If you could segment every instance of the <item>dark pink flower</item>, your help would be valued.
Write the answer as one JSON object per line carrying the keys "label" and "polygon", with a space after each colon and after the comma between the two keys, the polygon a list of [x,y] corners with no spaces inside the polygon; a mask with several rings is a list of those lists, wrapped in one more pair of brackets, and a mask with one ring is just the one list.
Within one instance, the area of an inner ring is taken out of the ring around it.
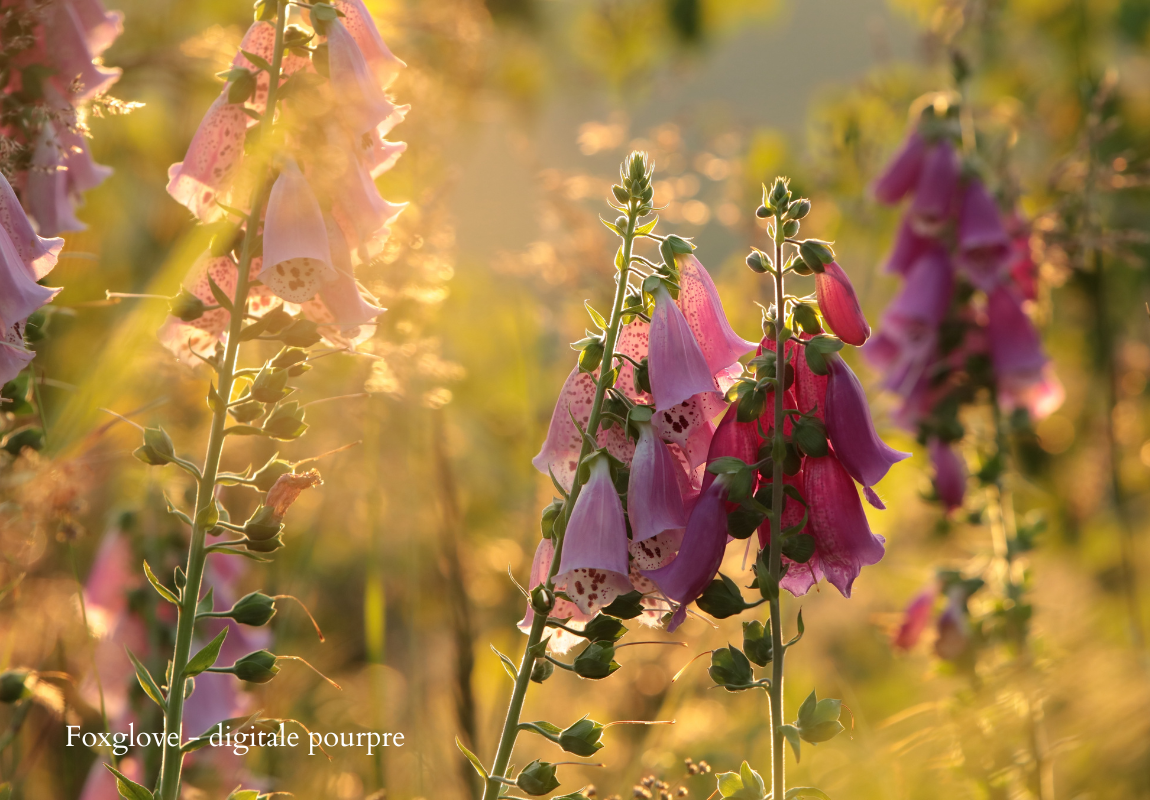
{"label": "dark pink flower", "polygon": [[639,423],[640,434],[631,463],[627,497],[627,511],[631,526],[633,542],[641,542],[667,531],[685,528],[687,520],[680,480],[682,469],[668,447],[656,434],[650,423]]}
{"label": "dark pink flower", "polygon": [[908,215],[903,217],[900,223],[893,248],[888,258],[885,269],[889,273],[904,275],[909,271],[917,260],[934,246],[934,240],[917,234]]}
{"label": "dark pink flower", "polygon": [[706,486],[692,510],[678,555],[669,564],[656,570],[645,570],[642,574],[655,582],[664,595],[679,604],[667,628],[669,632],[674,630],[686,619],[686,607],[702,595],[719,570],[727,542],[727,510],[726,506],[727,488],[725,475]]}
{"label": "dark pink flower", "polygon": [[704,354],[681,310],[664,287],[660,286],[654,293],[655,305],[649,332],[649,376],[656,409],[663,412],[701,393],[716,391],[716,386]]}
{"label": "dark pink flower", "polygon": [[956,661],[965,653],[970,643],[970,630],[967,610],[959,595],[953,592],[949,597],[947,605],[937,621],[937,638],[934,645],[935,654],[943,660]]}
{"label": "dark pink flower", "polygon": [[871,532],[855,485],[847,471],[833,453],[821,458],[804,458],[804,487],[810,515],[806,531],[815,537],[817,549],[818,564],[826,579],[846,597],[850,597],[852,585],[863,567],[877,563],[885,553],[883,538]]}
{"label": "dark pink flower", "polygon": [[733,367],[737,370],[734,377],[741,373],[741,368],[737,363],[741,357],[755,348],[755,343],[744,339],[734,332],[727,318],[717,290],[708,272],[693,254],[678,254],[675,259],[680,275],[680,291],[678,303],[705,357],[712,374],[717,376]]}
{"label": "dark pink flower", "polygon": [[828,325],[835,334],[843,341],[854,346],[862,346],[870,336],[871,330],[863,312],[854,288],[846,274],[835,261],[825,265],[824,272],[815,274],[817,302]]}
{"label": "dark pink flower", "polygon": [[907,606],[903,620],[893,638],[892,644],[896,649],[909,650],[915,646],[928,625],[932,614],[936,596],[939,591],[932,585],[915,596]]}
{"label": "dark pink flower", "polygon": [[589,479],[580,492],[571,513],[564,535],[559,569],[555,581],[584,613],[591,614],[611,602],[616,596],[630,591],[627,530],[622,505],[612,480],[609,462],[604,454],[592,459]]}
{"label": "dark pink flower", "polygon": [[301,303],[314,297],[323,284],[336,279],[325,223],[318,202],[307,181],[294,161],[288,160],[274,183],[268,201],[263,233],[263,266],[257,277],[278,296],[290,302]]}
{"label": "dark pink flower", "polygon": [[[795,596],[803,596],[825,576],[821,568],[817,542],[816,551],[806,563],[800,563],[783,556],[782,561],[787,570],[780,583],[780,587]],[[784,510],[780,529],[785,530],[800,523],[806,510],[805,506],[791,498],[784,496]],[[768,548],[771,540],[771,523],[769,519],[761,524],[758,530],[760,548]],[[783,483],[797,489],[804,496],[804,470],[793,476],[784,475]],[[809,523],[802,529],[801,533],[812,534]]]}
{"label": "dark pink flower", "polygon": [[949,140],[944,139],[930,149],[924,160],[909,211],[914,228],[919,235],[934,236],[939,234],[953,215],[960,170],[959,158]]}
{"label": "dark pink flower", "polygon": [[[795,342],[788,340],[785,351],[789,353],[795,372],[795,380],[793,388],[796,402],[795,407],[804,414],[813,410],[819,419],[825,419],[826,389],[828,379],[826,375],[818,375],[811,371],[804,354]],[[803,333],[799,337],[808,341],[812,335]]]}
{"label": "dark pink flower", "polygon": [[1008,270],[1011,278],[1024,300],[1034,301],[1038,297],[1038,266],[1033,257],[1030,245],[1030,233],[1026,222],[1016,209],[1007,219],[1007,229],[1011,239],[1011,251]]}
{"label": "dark pink flower", "polygon": [[998,205],[979,179],[973,177],[968,183],[964,192],[958,230],[958,264],[973,285],[989,293],[1000,280],[1007,268],[1010,252],[1010,240],[1003,225]]}
{"label": "dark pink flower", "polygon": [[875,197],[883,204],[896,204],[911,191],[917,184],[928,148],[926,143],[917,131],[912,131],[905,141],[902,147],[876,181],[873,188]]}
{"label": "dark pink flower", "polygon": [[339,100],[337,107],[339,114],[352,133],[358,137],[375,131],[380,124],[396,116],[402,117],[396,106],[389,101],[355,40],[341,21],[337,19],[327,23],[326,32],[330,80]]}
{"label": "dark pink flower", "polygon": [[827,384],[825,420],[829,439],[846,472],[866,488],[873,487],[885,476],[891,466],[907,457],[911,454],[894,450],[883,442],[875,431],[865,391],[855,375],[841,358],[834,356],[826,360],[830,371]]}
{"label": "dark pink flower", "polygon": [[185,206],[201,221],[209,222],[219,218],[223,213],[216,202],[217,198],[225,200],[243,160],[244,142],[249,119],[244,113],[242,104],[229,104],[226,88],[208,109],[192,139],[183,161],[171,165],[168,172],[169,179],[167,190],[172,197]]}
{"label": "dark pink flower", "polygon": [[1065,396],[1062,386],[1051,370],[1038,333],[1022,306],[1021,301],[1010,287],[1001,285],[988,294],[987,317],[987,331],[991,359],[1001,404],[1008,410],[1021,407],[1028,409],[1033,418],[1040,419],[1052,413],[1061,403]]}
{"label": "dark pink flower", "polygon": [[965,461],[953,445],[933,437],[928,444],[929,456],[935,471],[934,484],[938,497],[948,512],[962,507],[965,493],[968,473]]}
{"label": "dark pink flower", "polygon": [[57,257],[64,244],[63,238],[43,238],[38,236],[8,181],[0,174],[0,225],[7,233],[20,257],[32,278],[38,281],[50,272],[57,262]]}

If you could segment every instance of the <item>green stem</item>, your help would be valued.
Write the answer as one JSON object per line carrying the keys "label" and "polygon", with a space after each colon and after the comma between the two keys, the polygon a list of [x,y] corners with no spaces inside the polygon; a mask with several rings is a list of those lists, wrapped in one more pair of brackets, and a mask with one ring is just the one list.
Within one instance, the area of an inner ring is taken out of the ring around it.
{"label": "green stem", "polygon": [[[781,578],[782,513],[784,502],[783,466],[784,460],[780,455],[785,446],[784,426],[785,340],[784,336],[785,310],[784,278],[781,266],[783,257],[782,221],[777,213],[774,218],[775,272],[775,296],[776,300],[775,327],[776,372],[778,383],[774,392],[774,436],[772,446],[773,461],[771,534],[768,566],[771,585],[777,587]],[[783,798],[785,794],[785,742],[782,730],[783,720],[783,677],[784,655],[780,595],[776,594],[770,603],[772,646],[772,677],[768,691],[770,697],[772,740],[772,790],[774,798]]]}
{"label": "green stem", "polygon": [[[219,404],[214,410],[202,475],[198,483],[194,515],[186,569],[186,581],[179,608],[176,638],[171,666],[171,682],[165,707],[164,748],[160,779],[156,795],[159,800],[178,800],[183,758],[180,745],[169,745],[171,733],[182,743],[183,708],[186,681],[184,674],[189,658],[207,553],[205,547],[206,526],[199,523],[204,511],[215,502],[214,493],[225,438],[226,408]],[[218,368],[219,397],[230,398],[236,366],[248,289],[248,276],[256,244],[258,221],[270,191],[268,165],[266,159],[260,166],[242,249],[225,354]],[[262,140],[274,118],[283,50],[286,0],[278,0],[278,8],[273,58],[265,111],[258,136]]]}
{"label": "green stem", "polygon": [[[483,795],[484,800],[497,800],[501,790],[500,778],[505,775],[518,733],[519,720],[536,657],[532,653],[541,640],[547,625],[547,615],[536,613],[517,675],[494,762]],[[604,398],[608,385],[608,374],[612,371],[615,350],[621,325],[623,305],[626,293],[638,212],[639,202],[633,199],[628,208],[628,224],[623,240],[623,256],[610,318],[606,334],[601,369],[586,430],[591,440],[595,440],[601,418]],[[561,560],[563,537],[558,535],[546,586],[551,589]],[[582,487],[576,479],[564,506],[564,518],[568,520]],[[591,443],[585,436],[580,455],[580,463],[592,450]]]}

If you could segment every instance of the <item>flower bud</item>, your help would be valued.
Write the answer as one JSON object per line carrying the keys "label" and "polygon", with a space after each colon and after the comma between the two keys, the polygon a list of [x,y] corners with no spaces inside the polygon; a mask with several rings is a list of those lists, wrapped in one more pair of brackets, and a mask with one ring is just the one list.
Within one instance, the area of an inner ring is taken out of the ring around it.
{"label": "flower bud", "polygon": [[295,401],[282,404],[277,407],[263,424],[262,430],[273,438],[286,441],[294,440],[300,436],[307,430],[308,426],[304,421],[304,412]]}
{"label": "flower bud", "polygon": [[794,320],[802,329],[805,333],[816,334],[823,332],[816,312],[812,306],[804,303],[797,303],[793,311]]}
{"label": "flower bud", "polygon": [[185,289],[182,289],[179,294],[169,300],[169,310],[171,315],[184,322],[190,322],[201,318],[205,312],[205,303],[198,297]]}
{"label": "flower bud", "polygon": [[282,475],[292,472],[292,464],[278,458],[278,453],[252,476],[252,480],[258,490],[267,492]]}
{"label": "flower bud", "polygon": [[766,273],[769,268],[769,263],[764,255],[759,250],[753,250],[746,258],[746,265],[754,272],[760,274]]}
{"label": "flower bud", "polygon": [[538,796],[547,794],[557,788],[560,784],[555,776],[556,768],[552,763],[535,760],[526,766],[516,779],[516,786],[529,795]]}
{"label": "flower bud", "polygon": [[252,540],[250,537],[243,542],[246,549],[251,552],[266,553],[273,552],[283,547],[282,535],[278,533],[270,538],[259,540]]}
{"label": "flower bud", "polygon": [[611,187],[613,195],[618,202],[624,204],[630,201],[630,193],[623,185],[616,184]]}
{"label": "flower bud", "polygon": [[800,198],[792,203],[787,210],[786,218],[789,220],[801,220],[807,216],[811,208],[811,202],[805,198]]}
{"label": "flower bud", "polygon": [[582,350],[579,357],[579,363],[580,367],[588,372],[592,372],[597,369],[601,363],[605,348],[602,337],[596,337],[586,346]]}
{"label": "flower bud", "polygon": [[264,412],[264,407],[262,403],[253,400],[228,409],[228,413],[239,423],[249,423],[259,418]]}
{"label": "flower bud", "polygon": [[749,660],[760,667],[764,667],[773,660],[773,652],[772,639],[770,634],[769,621],[766,627],[759,621],[742,622],[743,638],[743,651]]}
{"label": "flower bud", "polygon": [[774,182],[771,188],[768,199],[771,205],[777,208],[783,207],[790,198],[791,194],[789,190],[788,179],[783,177],[777,177]]}
{"label": "flower bud", "polygon": [[144,444],[132,453],[135,457],[147,464],[155,466],[161,466],[172,462],[175,457],[173,444],[170,438],[161,427],[144,429]]}
{"label": "flower bud", "polygon": [[589,757],[593,755],[604,746],[600,739],[604,730],[603,724],[590,719],[584,718],[575,723],[560,733],[558,743],[564,750],[580,757]]}
{"label": "flower bud", "polygon": [[817,240],[806,240],[799,245],[799,256],[808,268],[814,272],[820,274],[824,271],[823,266],[834,260],[834,253],[825,243]]}
{"label": "flower bud", "polygon": [[772,209],[765,204],[758,207],[755,212],[756,217],[760,219],[765,219],[772,215]]}
{"label": "flower bud", "polygon": [[545,659],[541,659],[536,661],[532,669],[530,680],[536,683],[542,683],[548,679],[554,672],[554,665]]}
{"label": "flower bud", "polygon": [[283,526],[275,516],[274,509],[264,505],[260,505],[244,525],[244,533],[251,541],[265,541],[274,537],[279,533]]}
{"label": "flower bud", "polygon": [[272,653],[266,650],[258,650],[243,657],[234,663],[231,671],[238,678],[246,682],[261,684],[269,682],[280,670],[277,664],[277,657]]}
{"label": "flower bud", "polygon": [[581,677],[591,679],[601,679],[609,676],[619,669],[619,664],[614,661],[615,648],[613,644],[606,642],[594,642],[589,645],[577,656],[573,664],[575,672]]}
{"label": "flower bud", "polygon": [[275,369],[284,369],[300,363],[307,359],[308,355],[306,350],[296,347],[285,347],[269,362],[269,366]]}
{"label": "flower bud", "polygon": [[251,397],[255,400],[262,403],[276,403],[288,394],[286,386],[288,375],[286,371],[273,369],[265,365],[256,376],[250,391]]}
{"label": "flower bud", "polygon": [[26,686],[29,672],[25,670],[8,670],[0,674],[0,702],[7,703],[13,703],[26,697],[31,693]]}
{"label": "flower bud", "polygon": [[552,538],[554,531],[555,522],[563,508],[563,501],[556,499],[543,510],[540,524],[542,537],[546,539]]}
{"label": "flower bud", "polygon": [[792,238],[798,234],[800,227],[800,223],[796,220],[789,220],[784,223],[782,230],[785,237]]}
{"label": "flower bud", "polygon": [[235,603],[226,615],[239,623],[256,627],[266,625],[276,614],[275,600],[271,597],[257,591],[248,594]]}
{"label": "flower bud", "polygon": [[550,614],[555,602],[554,595],[541,584],[531,591],[531,603],[533,610],[537,613],[545,616]]}
{"label": "flower bud", "polygon": [[650,394],[651,388],[649,376],[648,360],[645,356],[640,363],[639,367],[634,369],[634,387],[636,392]]}

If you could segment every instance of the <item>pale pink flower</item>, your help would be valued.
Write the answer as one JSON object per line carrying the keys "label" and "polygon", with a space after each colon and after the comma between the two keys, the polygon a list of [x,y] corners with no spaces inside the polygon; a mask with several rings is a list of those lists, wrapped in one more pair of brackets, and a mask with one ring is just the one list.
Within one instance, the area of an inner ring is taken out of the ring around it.
{"label": "pale pink flower", "polygon": [[649,376],[656,409],[662,412],[700,393],[717,391],[713,375],[699,344],[679,307],[664,287],[660,286],[654,291],[655,307],[649,331]]}
{"label": "pale pink flower", "polygon": [[640,434],[631,465],[628,488],[628,516],[631,526],[633,543],[639,543],[657,536],[667,531],[683,529],[687,521],[680,480],[681,468],[665,443],[659,439],[650,423],[639,423]]}
{"label": "pale pink flower", "polygon": [[226,88],[210,106],[193,137],[183,161],[171,165],[168,172],[169,180],[167,191],[172,197],[185,206],[201,221],[209,222],[219,218],[223,213],[215,201],[227,197],[228,191],[243,161],[244,141],[249,119],[243,112],[243,105],[229,103]]}
{"label": "pale pink flower", "polygon": [[293,160],[287,159],[269,195],[263,231],[263,262],[258,278],[278,296],[290,302],[301,303],[315,296],[323,284],[336,279],[326,227],[318,202],[309,184]]}

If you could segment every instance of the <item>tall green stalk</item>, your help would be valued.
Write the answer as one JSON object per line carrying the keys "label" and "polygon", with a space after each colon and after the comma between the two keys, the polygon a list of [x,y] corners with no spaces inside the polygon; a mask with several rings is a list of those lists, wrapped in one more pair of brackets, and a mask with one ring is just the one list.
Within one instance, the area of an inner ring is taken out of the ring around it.
{"label": "tall green stalk", "polygon": [[[627,226],[623,234],[621,264],[617,278],[617,285],[604,342],[604,352],[586,432],[580,455],[580,461],[590,454],[600,424],[605,393],[609,385],[622,318],[622,310],[627,291],[636,228],[641,202],[633,198],[627,206]],[[494,762],[483,795],[484,800],[497,800],[501,790],[500,778],[505,776],[518,732],[519,721],[531,674],[537,659],[536,653],[547,625],[547,614],[536,613],[518,671]],[[548,591],[553,590],[553,580],[561,561],[563,538],[556,526],[554,554],[546,584]],[[577,479],[564,503],[563,516],[568,520],[581,488]]]}
{"label": "tall green stalk", "polygon": [[[264,153],[264,162],[260,164],[241,253],[224,358],[218,366],[219,395],[225,402],[214,404],[207,451],[198,485],[186,570],[186,581],[178,608],[178,624],[171,666],[171,679],[165,704],[164,749],[159,785],[155,794],[158,800],[178,800],[183,758],[181,746],[183,739],[182,723],[187,680],[185,672],[189,659],[206,558],[205,539],[215,499],[215,489],[225,437],[226,404],[231,395],[240,344],[240,334],[245,315],[249,285],[248,278],[257,238],[257,223],[270,191],[268,164]],[[265,112],[259,126],[257,143],[262,142],[273,123],[282,61],[287,0],[277,0],[276,30]],[[169,744],[172,733],[181,744]]]}

